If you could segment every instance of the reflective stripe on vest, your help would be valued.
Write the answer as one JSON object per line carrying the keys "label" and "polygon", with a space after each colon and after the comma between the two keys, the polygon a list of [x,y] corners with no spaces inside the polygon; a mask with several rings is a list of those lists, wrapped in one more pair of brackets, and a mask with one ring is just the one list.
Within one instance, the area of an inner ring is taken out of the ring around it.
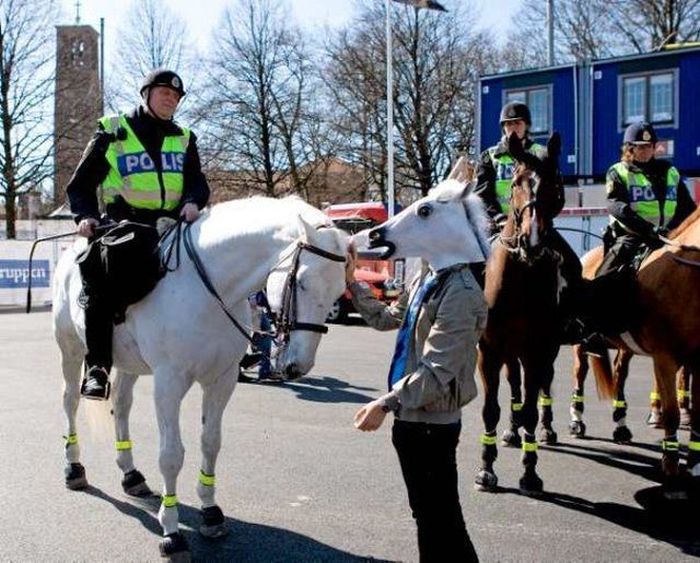
{"label": "reflective stripe on vest", "polygon": [[117,195],[122,196],[130,206],[141,209],[164,210],[169,211],[175,209],[181,200],[184,180],[183,173],[185,156],[190,137],[190,131],[182,127],[183,135],[164,137],[161,149],[162,167],[162,187],[157,167],[141,142],[130,127],[124,115],[102,117],[100,122],[107,133],[115,133],[120,126],[127,132],[126,140],[118,140],[111,142],[106,153],[106,159],[110,166],[108,174],[102,184],[104,203],[113,203]]}
{"label": "reflective stripe on vest", "polygon": [[[496,172],[496,195],[502,209],[503,213],[508,213],[510,208],[511,188],[515,166],[515,161],[510,155],[506,154],[496,157],[495,152],[497,147],[490,147],[489,153],[493,166]],[[538,156],[538,154],[545,150],[543,146],[533,143],[526,151]]]}
{"label": "reflective stripe on vest", "polygon": [[631,172],[625,163],[618,162],[613,167],[620,177],[627,189],[631,208],[641,217],[657,226],[665,226],[672,218],[676,209],[677,191],[680,175],[675,167],[670,167],[667,173],[666,184],[666,197],[662,211],[654,192],[650,181],[642,172]]}

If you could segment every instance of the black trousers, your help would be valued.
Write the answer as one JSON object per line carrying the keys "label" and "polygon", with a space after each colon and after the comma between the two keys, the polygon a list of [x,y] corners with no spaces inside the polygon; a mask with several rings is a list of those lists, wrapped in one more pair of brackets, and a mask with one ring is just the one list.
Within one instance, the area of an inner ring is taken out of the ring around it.
{"label": "black trousers", "polygon": [[392,433],[392,442],[397,452],[408,493],[410,507],[417,525],[418,544],[421,563],[444,562],[477,562],[478,557],[466,529],[459,500],[456,452],[462,423],[443,425],[409,422],[395,420]]}
{"label": "black trousers", "polygon": [[109,371],[112,366],[112,344],[114,311],[107,284],[107,276],[100,256],[99,245],[93,243],[79,263],[83,285],[83,304],[85,312],[86,345],[88,350],[85,359],[86,367],[100,366]]}

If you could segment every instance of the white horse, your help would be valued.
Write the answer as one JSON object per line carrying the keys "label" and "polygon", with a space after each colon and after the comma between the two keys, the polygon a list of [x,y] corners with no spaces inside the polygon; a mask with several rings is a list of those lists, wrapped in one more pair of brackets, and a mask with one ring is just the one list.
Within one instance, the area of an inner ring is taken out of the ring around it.
{"label": "white horse", "polygon": [[[431,190],[427,196],[415,202],[379,227],[369,230],[369,248],[386,248],[382,258],[419,257],[427,261],[435,271],[458,263],[474,263],[485,262],[488,257],[490,247],[487,236],[488,222],[481,199],[477,196],[469,193],[473,186],[454,179],[447,179]],[[363,238],[358,236],[355,240],[359,242]]]}
{"label": "white horse", "polygon": [[[201,470],[197,491],[202,503],[203,524],[199,531],[210,537],[225,534],[224,516],[215,502],[215,465],[221,442],[221,417],[237,382],[239,364],[248,343],[229,321],[221,305],[208,291],[184,249],[180,267],[166,275],[148,296],[128,309],[125,322],[115,327],[113,345],[115,371],[112,398],[116,432],[117,464],[124,473],[122,485],[127,493],[137,495],[150,494],[143,477],[134,467],[128,422],[136,378],[142,374],[154,374],[154,395],[160,439],[159,463],[164,482],[162,502],[158,516],[165,537],[161,542],[161,553],[174,559],[188,559],[188,545],[178,530],[176,483],[185,456],[179,426],[180,402],[195,381],[203,388],[201,450]],[[288,333],[276,366],[292,378],[305,374],[312,368],[327,312],[344,290],[344,266],[348,240],[323,213],[295,197],[281,200],[254,198],[216,205],[191,227],[192,242],[213,285],[229,313],[241,321],[249,317],[248,295],[267,284],[272,309],[280,312]],[[82,280],[74,258],[86,245],[81,241],[63,255],[56,269],[54,289],[54,333],[61,351],[64,380],[63,402],[67,420],[66,449],[66,486],[79,489],[87,485],[84,469],[80,462],[76,422],[84,346],[84,312],[78,302]]]}

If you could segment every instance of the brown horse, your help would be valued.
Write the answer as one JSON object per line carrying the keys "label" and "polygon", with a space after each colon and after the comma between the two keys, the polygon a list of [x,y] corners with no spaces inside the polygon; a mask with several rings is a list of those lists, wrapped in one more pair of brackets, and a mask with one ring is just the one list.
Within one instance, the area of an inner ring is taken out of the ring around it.
{"label": "brown horse", "polygon": [[[612,366],[614,386],[612,401],[613,411],[613,420],[616,426],[613,432],[613,441],[620,443],[629,443],[633,435],[626,424],[627,406],[624,390],[629,371],[629,365],[634,353],[626,348],[618,348]],[[571,398],[570,410],[571,420],[569,426],[570,436],[581,438],[585,436],[586,426],[583,420],[584,404],[584,385],[590,362],[610,362],[609,358],[588,357],[581,345],[574,345],[573,381],[574,385]],[[677,391],[678,403],[681,414],[681,425],[690,426],[689,393],[689,372],[684,368],[680,368],[678,375],[678,386]],[[593,279],[602,262],[604,254],[602,245],[592,249],[582,257],[583,277],[587,279]],[[650,412],[647,423],[661,428],[661,406],[658,390],[655,384],[650,396]]]}
{"label": "brown horse", "polygon": [[548,143],[548,157],[541,161],[525,152],[514,137],[509,142],[509,152],[519,163],[513,179],[509,213],[506,225],[496,241],[486,269],[485,293],[489,308],[487,328],[479,344],[478,366],[484,389],[483,418],[486,432],[481,436],[482,450],[482,465],[476,478],[475,487],[479,490],[492,491],[496,489],[498,479],[492,467],[497,456],[496,435],[500,412],[498,393],[501,369],[507,362],[510,367],[516,358],[523,368],[524,395],[519,420],[524,429],[522,445],[524,474],[520,481],[520,490],[526,494],[539,494],[544,484],[536,473],[537,442],[534,434],[538,419],[537,400],[542,390],[548,392],[554,372],[553,365],[559,350],[560,326],[558,319],[559,293],[563,286],[559,269],[560,257],[546,244],[558,200],[558,168],[559,138],[555,135]]}
{"label": "brown horse", "polygon": [[[618,347],[636,353],[643,353],[653,358],[655,379],[664,413],[663,420],[665,435],[662,445],[662,467],[664,475],[664,493],[669,498],[684,498],[686,493],[679,469],[679,447],[677,433],[679,422],[679,410],[676,398],[676,374],[681,366],[685,366],[693,374],[691,395],[696,398],[691,405],[691,433],[688,449],[687,467],[696,481],[700,480],[700,407],[697,399],[700,395],[700,325],[700,224],[700,208],[671,233],[669,244],[654,252],[646,260],[637,274],[639,317],[628,332],[610,340]],[[613,375],[608,362],[593,362],[592,366],[598,382],[609,391],[613,390]]]}

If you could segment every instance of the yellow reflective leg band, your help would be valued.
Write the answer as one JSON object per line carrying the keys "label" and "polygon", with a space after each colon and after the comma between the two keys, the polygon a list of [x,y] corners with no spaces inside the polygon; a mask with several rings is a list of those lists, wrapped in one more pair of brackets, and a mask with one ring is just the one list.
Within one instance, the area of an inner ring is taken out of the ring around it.
{"label": "yellow reflective leg band", "polygon": [[116,441],[116,450],[118,451],[131,450],[132,448],[132,442],[131,440],[128,440],[124,441]]}
{"label": "yellow reflective leg band", "polygon": [[657,391],[652,391],[651,393],[650,391],[649,399],[652,401],[657,401],[661,400],[661,398],[660,393],[656,392]]}
{"label": "yellow reflective leg band", "polygon": [[690,396],[690,393],[685,391],[684,389],[678,389],[677,392],[677,400],[682,401]]}
{"label": "yellow reflective leg band", "polygon": [[700,442],[692,440],[688,442],[688,450],[700,452]]}
{"label": "yellow reflective leg band", "polygon": [[523,441],[522,444],[522,448],[523,452],[536,452],[538,448],[538,444],[535,442],[529,442]]}
{"label": "yellow reflective leg band", "polygon": [[612,406],[615,408],[627,408],[627,404],[625,400],[613,400],[612,402]]}
{"label": "yellow reflective leg band", "polygon": [[540,395],[538,402],[539,406],[543,407],[548,406],[552,406],[553,402],[552,398],[547,396],[542,395],[541,397]]}
{"label": "yellow reflective leg band", "polygon": [[679,449],[679,442],[675,440],[663,440],[662,443],[662,449],[665,451],[678,451]]}
{"label": "yellow reflective leg band", "polygon": [[64,439],[66,443],[66,446],[70,445],[74,445],[78,444],[78,438],[76,433],[74,433],[67,436],[63,436]]}
{"label": "yellow reflective leg band", "polygon": [[496,436],[490,436],[486,434],[482,434],[480,437],[480,441],[482,445],[495,445],[497,440]]}
{"label": "yellow reflective leg band", "polygon": [[574,393],[571,397],[572,402],[577,403],[582,403],[586,400],[585,399],[584,395],[579,395]]}
{"label": "yellow reflective leg band", "polygon": [[207,486],[214,486],[215,484],[215,477],[213,474],[211,475],[205,473],[201,470],[200,469],[199,480],[199,481],[202,485]]}
{"label": "yellow reflective leg band", "polygon": [[523,407],[523,403],[521,402],[517,403],[512,403],[511,406],[512,411],[517,412],[521,411]]}
{"label": "yellow reflective leg band", "polygon": [[163,495],[162,498],[162,503],[165,508],[169,508],[174,507],[176,506],[178,502],[177,500],[177,496],[173,494],[174,495]]}

